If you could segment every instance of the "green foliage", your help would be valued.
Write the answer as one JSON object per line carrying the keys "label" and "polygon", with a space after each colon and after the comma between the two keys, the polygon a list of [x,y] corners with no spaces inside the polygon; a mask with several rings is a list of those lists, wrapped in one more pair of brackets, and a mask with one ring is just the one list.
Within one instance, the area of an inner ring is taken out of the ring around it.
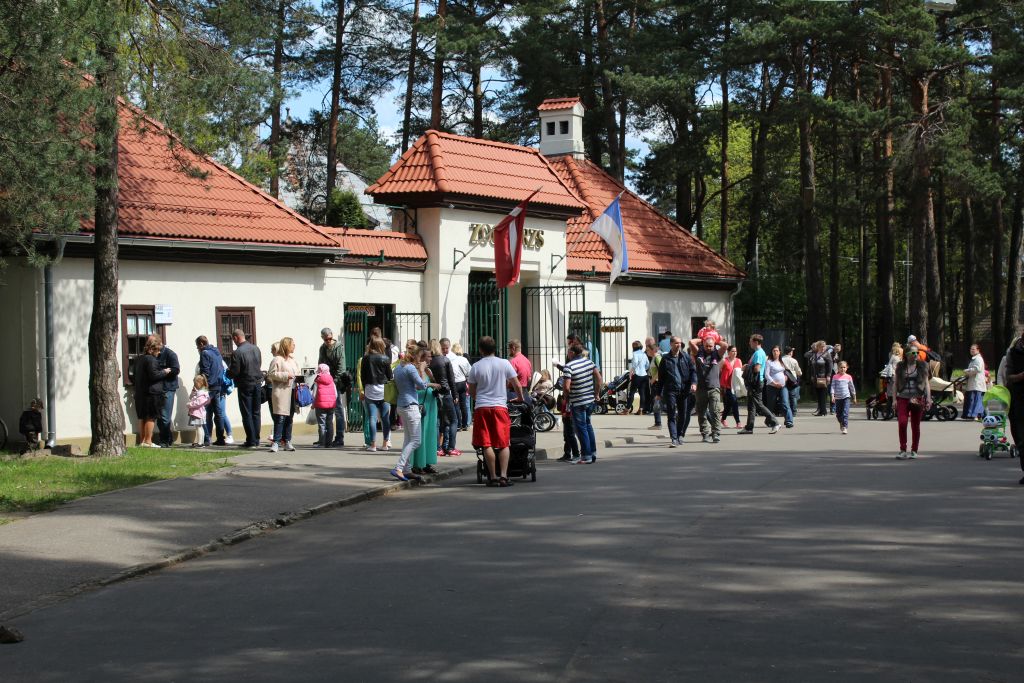
{"label": "green foliage", "polygon": [[334,188],[328,207],[326,218],[326,224],[333,227],[342,227],[365,228],[370,227],[370,223],[362,209],[359,198],[353,191]]}

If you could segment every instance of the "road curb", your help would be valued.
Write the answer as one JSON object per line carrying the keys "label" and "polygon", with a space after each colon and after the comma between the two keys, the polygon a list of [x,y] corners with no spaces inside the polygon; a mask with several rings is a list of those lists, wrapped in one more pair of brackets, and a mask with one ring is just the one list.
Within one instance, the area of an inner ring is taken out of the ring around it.
{"label": "road curb", "polygon": [[9,612],[0,612],[0,621],[10,620],[94,590],[136,578],[189,561],[261,536],[280,528],[336,510],[383,497],[402,490],[459,477],[467,473],[469,468],[461,466],[423,477],[422,481],[394,482],[301,510],[257,521],[203,544],[184,549],[155,561],[132,566],[105,577],[87,581],[56,593],[49,594]]}

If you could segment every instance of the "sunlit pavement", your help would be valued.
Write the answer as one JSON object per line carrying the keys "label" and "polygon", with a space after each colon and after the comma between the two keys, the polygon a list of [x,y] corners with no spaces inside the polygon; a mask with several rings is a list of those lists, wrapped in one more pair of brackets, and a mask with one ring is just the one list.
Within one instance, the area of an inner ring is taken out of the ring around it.
{"label": "sunlit pavement", "polygon": [[81,596],[16,620],[27,640],[0,650],[2,680],[267,681],[1021,681],[1024,668],[1024,523],[1024,493],[1016,460],[977,458],[978,424],[926,422],[919,460],[896,461],[896,424],[867,422],[857,410],[848,436],[840,436],[835,419],[799,416],[794,430],[741,436],[731,427],[717,446],[696,443],[694,423],[682,448],[670,449],[645,417],[596,417],[600,450],[595,466],[542,462],[536,483],[520,482],[511,489],[485,488],[468,476],[331,513],[154,575]]}

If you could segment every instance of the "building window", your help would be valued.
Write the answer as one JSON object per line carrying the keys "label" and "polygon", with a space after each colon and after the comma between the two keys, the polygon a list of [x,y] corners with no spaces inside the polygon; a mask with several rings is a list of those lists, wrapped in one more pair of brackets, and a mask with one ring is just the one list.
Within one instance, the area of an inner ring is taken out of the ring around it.
{"label": "building window", "polygon": [[247,341],[256,344],[255,329],[255,315],[254,308],[222,307],[215,308],[216,318],[217,344],[220,352],[225,361],[229,361],[234,351],[232,336],[233,329],[241,329],[245,332]]}
{"label": "building window", "polygon": [[122,374],[125,386],[133,385],[134,364],[136,359],[143,354],[147,337],[152,334],[159,334],[166,344],[166,325],[155,325],[155,308],[151,306],[136,306],[122,305],[121,310]]}
{"label": "building window", "polygon": [[560,135],[567,135],[569,132],[569,121],[561,121],[559,123]]}
{"label": "building window", "polygon": [[555,122],[550,121],[546,123],[547,133],[548,136],[555,136]]}

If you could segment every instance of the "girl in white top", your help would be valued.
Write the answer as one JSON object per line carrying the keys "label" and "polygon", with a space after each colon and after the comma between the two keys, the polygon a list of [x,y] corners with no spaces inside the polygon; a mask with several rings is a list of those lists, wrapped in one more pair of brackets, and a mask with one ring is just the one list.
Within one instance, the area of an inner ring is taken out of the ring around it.
{"label": "girl in white top", "polygon": [[766,396],[768,409],[774,413],[777,409],[777,404],[781,403],[785,417],[784,423],[787,428],[792,428],[794,423],[792,409],[786,389],[786,366],[783,361],[780,346],[772,346],[765,369]]}
{"label": "girl in white top", "polygon": [[965,401],[963,419],[981,419],[984,415],[984,409],[982,403],[982,396],[987,389],[986,370],[984,361],[977,344],[972,344],[970,348],[971,359],[965,371],[968,378],[965,387]]}

